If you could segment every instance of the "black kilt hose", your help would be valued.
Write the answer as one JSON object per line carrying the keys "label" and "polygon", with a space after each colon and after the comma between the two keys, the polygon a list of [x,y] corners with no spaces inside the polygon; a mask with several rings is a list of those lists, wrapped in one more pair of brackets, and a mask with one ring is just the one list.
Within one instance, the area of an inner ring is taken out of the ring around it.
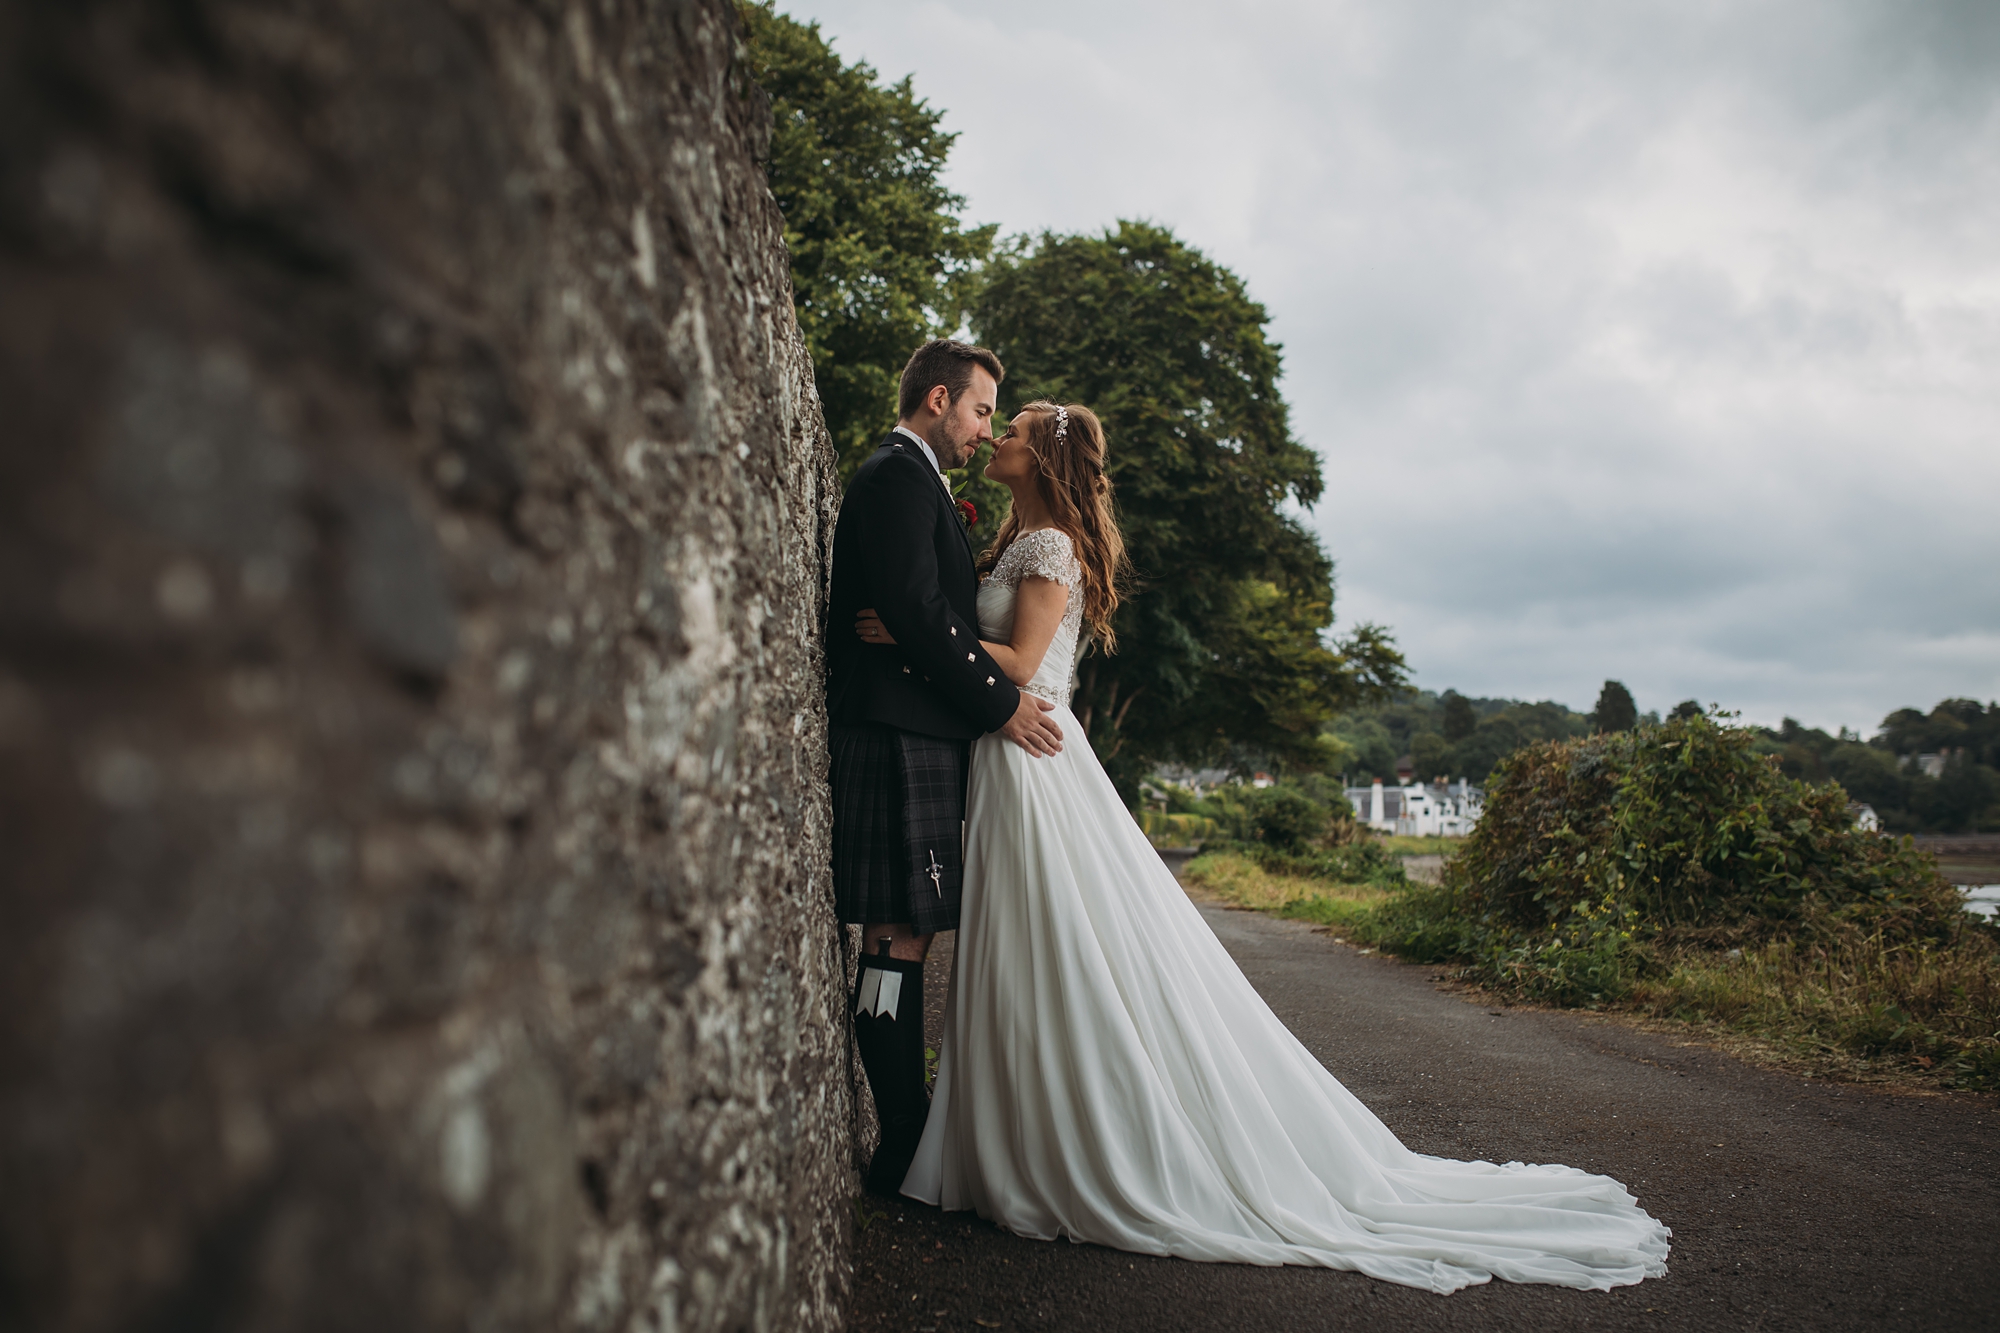
{"label": "black kilt hose", "polygon": [[963,882],[963,826],[970,742],[944,739],[878,726],[833,726],[830,736],[833,825],[833,877],[838,919],[853,924],[908,924],[917,935],[958,928]]}

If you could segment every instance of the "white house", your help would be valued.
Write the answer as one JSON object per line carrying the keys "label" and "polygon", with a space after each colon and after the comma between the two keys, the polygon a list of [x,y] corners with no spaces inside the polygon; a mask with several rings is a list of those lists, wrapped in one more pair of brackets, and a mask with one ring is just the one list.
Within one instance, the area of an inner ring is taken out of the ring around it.
{"label": "white house", "polygon": [[1177,765],[1167,764],[1155,769],[1154,778],[1185,788],[1193,795],[1198,798],[1219,787],[1240,780],[1231,770],[1224,768],[1211,768],[1195,770]]}
{"label": "white house", "polygon": [[1474,829],[1483,810],[1483,791],[1463,779],[1455,783],[1386,785],[1378,778],[1368,787],[1347,787],[1344,792],[1359,821],[1381,832],[1412,836],[1464,836]]}

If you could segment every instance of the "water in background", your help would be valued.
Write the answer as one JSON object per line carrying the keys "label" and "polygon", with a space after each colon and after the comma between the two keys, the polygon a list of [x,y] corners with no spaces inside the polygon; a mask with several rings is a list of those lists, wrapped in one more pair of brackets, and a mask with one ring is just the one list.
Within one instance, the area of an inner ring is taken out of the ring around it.
{"label": "water in background", "polygon": [[1967,910],[1981,916],[1992,918],[2000,915],[2000,884],[1958,886],[1961,893],[1965,895]]}

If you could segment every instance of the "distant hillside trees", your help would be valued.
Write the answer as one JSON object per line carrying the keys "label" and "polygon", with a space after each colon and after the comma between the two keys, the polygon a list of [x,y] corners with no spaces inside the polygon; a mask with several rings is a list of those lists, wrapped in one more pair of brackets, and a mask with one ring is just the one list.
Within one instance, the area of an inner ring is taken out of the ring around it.
{"label": "distant hillside trees", "polygon": [[1444,776],[1483,782],[1499,761],[1531,742],[1564,740],[1592,733],[1591,719],[1559,703],[1492,698],[1468,698],[1450,690],[1442,694],[1419,690],[1401,693],[1386,702],[1348,710],[1329,723],[1329,732],[1346,750],[1345,764],[1350,780],[1362,783],[1375,776],[1392,783],[1398,758],[1410,755],[1420,781]]}
{"label": "distant hillside trees", "polygon": [[[1926,713],[1908,707],[1885,716],[1875,737],[1865,743],[1848,731],[1836,736],[1786,718],[1778,729],[1762,729],[1760,749],[1776,758],[1785,774],[1810,782],[1837,781],[1855,799],[1873,807],[1889,830],[1900,832],[2000,832],[2000,704],[1983,705],[1971,699],[1947,699]],[[1921,759],[1932,755],[1936,773],[1926,772]]]}
{"label": "distant hillside trees", "polygon": [[[1950,698],[1929,711],[1903,708],[1885,717],[1875,737],[1865,741],[1851,731],[1833,735],[1787,718],[1778,729],[1747,728],[1753,750],[1775,761],[1784,775],[1815,785],[1838,783],[1852,799],[1874,808],[1890,832],[2000,832],[2000,705]],[[1648,728],[1661,720],[1653,713],[1639,714],[1625,727],[1608,726],[1604,699],[1590,716],[1580,715],[1557,703],[1464,697],[1450,691],[1407,691],[1386,702],[1343,712],[1327,729],[1344,748],[1350,780],[1394,779],[1397,759],[1409,755],[1420,780],[1450,776],[1483,782],[1502,760],[1531,744]],[[1695,700],[1687,700],[1670,711],[1669,720],[1684,721],[1706,713]]]}

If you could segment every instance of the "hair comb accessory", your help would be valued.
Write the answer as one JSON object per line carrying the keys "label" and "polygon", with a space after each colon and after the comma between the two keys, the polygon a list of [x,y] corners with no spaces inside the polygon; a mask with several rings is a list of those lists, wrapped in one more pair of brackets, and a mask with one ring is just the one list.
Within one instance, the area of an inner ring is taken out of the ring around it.
{"label": "hair comb accessory", "polygon": [[1066,438],[1068,422],[1068,414],[1066,406],[1056,405],[1056,421],[1055,440],[1059,443],[1063,442]]}

